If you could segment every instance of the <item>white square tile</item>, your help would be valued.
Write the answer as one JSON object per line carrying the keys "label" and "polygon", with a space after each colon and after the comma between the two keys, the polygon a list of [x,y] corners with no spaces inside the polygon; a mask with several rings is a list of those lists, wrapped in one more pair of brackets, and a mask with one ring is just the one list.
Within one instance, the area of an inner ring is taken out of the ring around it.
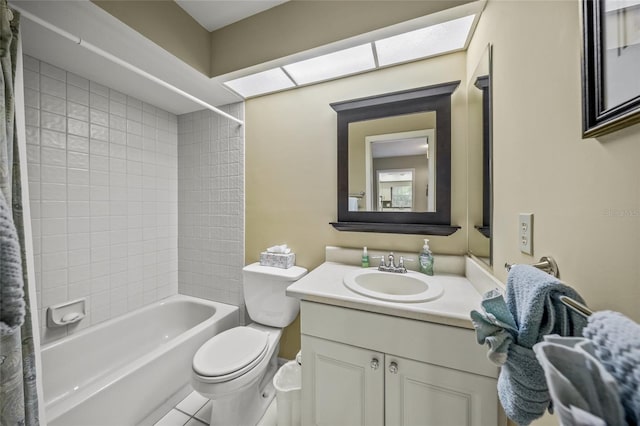
{"label": "white square tile", "polygon": [[94,108],[98,109],[102,111],[109,112],[109,99],[94,92],[90,92],[89,97],[90,104],[90,108]]}
{"label": "white square tile", "polygon": [[48,147],[42,147],[41,149],[42,163],[45,164],[57,166],[66,166],[66,152],[65,150]]}
{"label": "white square tile", "polygon": [[143,107],[143,103],[139,100],[135,98],[131,97],[127,97],[127,105],[140,109],[144,108]]}
{"label": "white square tile", "polygon": [[195,415],[197,419],[209,424],[210,420],[211,420],[212,406],[212,402],[210,401],[203,406]]}
{"label": "white square tile", "polygon": [[88,138],[89,134],[89,124],[85,121],[75,119],[71,118],[68,118],[68,133],[72,135]]}
{"label": "white square tile", "polygon": [[67,234],[67,229],[66,218],[48,218],[44,219],[41,219],[42,229],[42,236],[58,235]]}
{"label": "white square tile", "polygon": [[42,75],[40,77],[40,92],[44,93],[62,98],[66,98],[66,85],[64,82]]}
{"label": "white square tile", "polygon": [[40,89],[40,83],[39,74],[36,72],[29,70],[25,67],[24,72],[24,82],[25,88],[28,88],[39,91]]}
{"label": "white square tile", "polygon": [[85,264],[83,265],[75,266],[68,268],[68,282],[71,283],[83,282],[87,284],[90,279],[90,264]]}
{"label": "white square tile", "polygon": [[187,426],[204,426],[209,424],[201,421],[194,417],[193,417],[184,425]]}
{"label": "white square tile", "polygon": [[90,92],[95,93],[108,98],[109,96],[109,88],[108,88],[93,81],[90,81]]}
{"label": "white square tile", "polygon": [[87,90],[89,89],[89,80],[87,80],[87,79],[72,73],[68,72],[67,73],[67,83],[74,86]]}
{"label": "white square tile", "polygon": [[40,102],[40,106],[42,110],[56,114],[62,115],[66,115],[66,100],[62,98],[56,96],[52,96],[42,92]]}
{"label": "white square tile", "polygon": [[68,117],[88,122],[89,118],[89,107],[75,102],[67,101],[67,113]]}
{"label": "white square tile", "polygon": [[109,91],[109,95],[110,99],[123,104],[126,104],[126,95],[120,92],[119,92],[112,89]]}
{"label": "white square tile", "polygon": [[142,122],[142,110],[138,108],[128,105],[126,110],[127,112],[127,119],[139,122]]}
{"label": "white square tile", "polygon": [[122,103],[118,102],[114,100],[111,100],[109,104],[110,109],[110,113],[117,116],[125,118],[126,116],[126,105]]}
{"label": "white square tile", "polygon": [[89,152],[89,141],[87,137],[83,137],[75,135],[67,134],[67,148],[69,151],[73,151],[87,153]]}
{"label": "white square tile", "polygon": [[66,71],[64,70],[49,64],[45,62],[40,62],[40,73],[49,77],[53,78],[62,82],[66,82]]}
{"label": "white square tile", "polygon": [[85,168],[81,169],[73,168],[69,168],[67,171],[67,181],[69,184],[80,185],[89,185],[90,179],[89,170]]}
{"label": "white square tile", "polygon": [[95,155],[90,155],[90,166],[91,170],[109,171],[110,167],[109,157],[105,156]]}
{"label": "white square tile", "polygon": [[89,91],[81,88],[69,85],[67,88],[67,100],[80,105],[89,106]]}
{"label": "white square tile", "polygon": [[103,141],[109,141],[109,129],[106,127],[95,124],[91,124],[90,127],[90,137],[93,139],[97,139]]}
{"label": "white square tile", "polygon": [[105,141],[93,139],[91,139],[90,144],[90,152],[92,155],[96,155],[109,156],[109,143]]}
{"label": "white square tile", "polygon": [[46,307],[57,304],[65,302],[67,299],[67,289],[66,285],[61,287],[58,287],[47,290],[43,289],[42,294],[42,305]]}
{"label": "white square tile", "polygon": [[[68,241],[68,250],[84,250],[88,249],[91,245],[90,234],[88,233],[84,233],[80,234],[69,234],[67,237],[66,245]],[[44,245],[44,239],[43,242]]]}
{"label": "white square tile", "polygon": [[[83,169],[88,170],[89,168],[89,155],[85,153],[69,151],[67,154],[67,164],[69,168],[79,169]],[[81,182],[84,183],[89,183],[87,182]]]}
{"label": "white square tile", "polygon": [[[40,137],[40,142],[42,146],[46,146],[54,148],[65,149],[67,144],[67,139],[64,133],[64,125],[62,129],[53,129],[49,130],[45,129],[42,129]],[[60,117],[64,120],[63,116],[57,116],[55,117]],[[55,116],[56,115],[47,113],[51,116]]]}
{"label": "white square tile", "polygon": [[91,109],[90,114],[90,123],[95,124],[107,127],[109,126],[109,114],[106,112],[96,109]]}
{"label": "white square tile", "polygon": [[67,196],[69,201],[90,201],[90,187],[85,185],[67,185]]}
{"label": "white square tile", "polygon": [[24,92],[24,101],[26,106],[34,108],[40,108],[40,95],[38,91],[25,87]]}
{"label": "white square tile", "polygon": [[192,416],[200,410],[209,400],[195,391],[193,391],[184,399],[176,406],[177,409]]}
{"label": "white square tile", "polygon": [[[42,255],[41,260],[42,264],[41,265],[43,272],[57,270],[67,268],[68,262],[67,252],[65,251],[54,253],[50,253]],[[63,280],[62,285],[67,284]]]}
{"label": "white square tile", "polygon": [[43,182],[50,183],[61,183],[63,184],[67,182],[67,171],[65,167],[45,165],[42,165],[40,168],[41,178]]}
{"label": "white square tile", "polygon": [[37,127],[30,126],[26,126],[26,142],[27,144],[36,145],[40,145],[40,129]]}
{"label": "white square tile", "polygon": [[37,109],[29,107],[25,107],[25,117],[26,125],[39,127],[40,125],[40,111]]}
{"label": "white square tile", "polygon": [[168,413],[159,421],[155,423],[155,426],[183,426],[189,421],[190,417],[183,413],[177,410],[173,409]]}
{"label": "white square tile", "polygon": [[66,190],[66,185],[62,184],[41,183],[41,196],[42,200],[53,201],[66,201],[67,197]]}

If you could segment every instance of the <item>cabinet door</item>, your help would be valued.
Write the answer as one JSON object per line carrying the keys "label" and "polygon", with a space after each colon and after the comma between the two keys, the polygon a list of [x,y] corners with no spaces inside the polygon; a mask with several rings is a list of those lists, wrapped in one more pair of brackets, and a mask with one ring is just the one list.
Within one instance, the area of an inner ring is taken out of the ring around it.
{"label": "cabinet door", "polygon": [[302,425],[351,426],[361,425],[366,426],[384,425],[384,354],[377,352],[313,337],[302,335],[303,368],[302,373]]}
{"label": "cabinet door", "polygon": [[386,426],[407,425],[434,426],[461,426],[465,425],[486,426],[498,424],[498,415],[497,380],[487,377],[393,356],[387,354],[385,367],[386,375]]}

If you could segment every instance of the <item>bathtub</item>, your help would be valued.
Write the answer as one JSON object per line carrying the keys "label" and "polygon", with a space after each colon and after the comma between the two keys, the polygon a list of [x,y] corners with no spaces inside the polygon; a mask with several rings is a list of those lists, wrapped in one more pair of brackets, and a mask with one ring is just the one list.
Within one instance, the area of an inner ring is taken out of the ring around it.
{"label": "bathtub", "polygon": [[47,422],[50,426],[95,425],[137,425],[164,405],[174,394],[186,391],[190,379],[192,358],[198,348],[211,337],[238,324],[239,316],[237,307],[182,295],[173,296],[122,316],[89,328],[42,347],[43,382]]}

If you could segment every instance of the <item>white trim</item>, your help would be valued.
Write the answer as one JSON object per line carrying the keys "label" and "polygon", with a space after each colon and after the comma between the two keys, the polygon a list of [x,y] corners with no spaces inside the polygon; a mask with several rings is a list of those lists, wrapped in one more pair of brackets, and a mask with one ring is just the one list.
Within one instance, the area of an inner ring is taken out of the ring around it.
{"label": "white trim", "polygon": [[435,188],[435,133],[434,129],[423,129],[425,130],[410,131],[377,135],[365,136],[365,211],[373,211],[373,204],[372,153],[372,144],[375,142],[392,142],[399,139],[409,139],[421,137],[426,137],[428,141],[429,179],[428,207],[428,211],[435,211],[435,191],[430,189]]}
{"label": "white trim", "polygon": [[27,268],[28,292],[29,293],[33,340],[35,354],[36,384],[40,425],[46,426],[44,395],[42,381],[42,365],[40,349],[41,345],[40,336],[40,326],[39,313],[37,305],[37,293],[32,228],[29,191],[26,140],[26,127],[24,95],[23,59],[21,38],[18,38],[18,45],[14,93],[15,97],[15,119],[18,144],[18,153],[21,171],[20,180],[22,192],[22,200],[24,227],[25,248]]}

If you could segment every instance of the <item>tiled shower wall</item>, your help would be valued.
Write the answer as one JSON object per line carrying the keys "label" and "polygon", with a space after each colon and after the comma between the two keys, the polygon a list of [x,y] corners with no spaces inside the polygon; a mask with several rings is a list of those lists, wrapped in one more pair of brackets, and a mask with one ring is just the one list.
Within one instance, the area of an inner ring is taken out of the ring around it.
{"label": "tiled shower wall", "polygon": [[[47,342],[87,326],[96,324],[176,293],[178,289],[177,212],[177,143],[177,116],[28,56],[24,60],[27,145],[36,270],[37,296],[43,340]],[[46,329],[46,307],[82,297],[87,298],[88,316],[78,324],[55,329]]]}
{"label": "tiled shower wall", "polygon": [[[244,264],[244,128],[207,110],[178,116],[179,145],[178,150],[179,194],[179,293],[236,305],[244,312],[241,269]],[[244,103],[237,103],[220,108],[242,120],[244,113]]]}

